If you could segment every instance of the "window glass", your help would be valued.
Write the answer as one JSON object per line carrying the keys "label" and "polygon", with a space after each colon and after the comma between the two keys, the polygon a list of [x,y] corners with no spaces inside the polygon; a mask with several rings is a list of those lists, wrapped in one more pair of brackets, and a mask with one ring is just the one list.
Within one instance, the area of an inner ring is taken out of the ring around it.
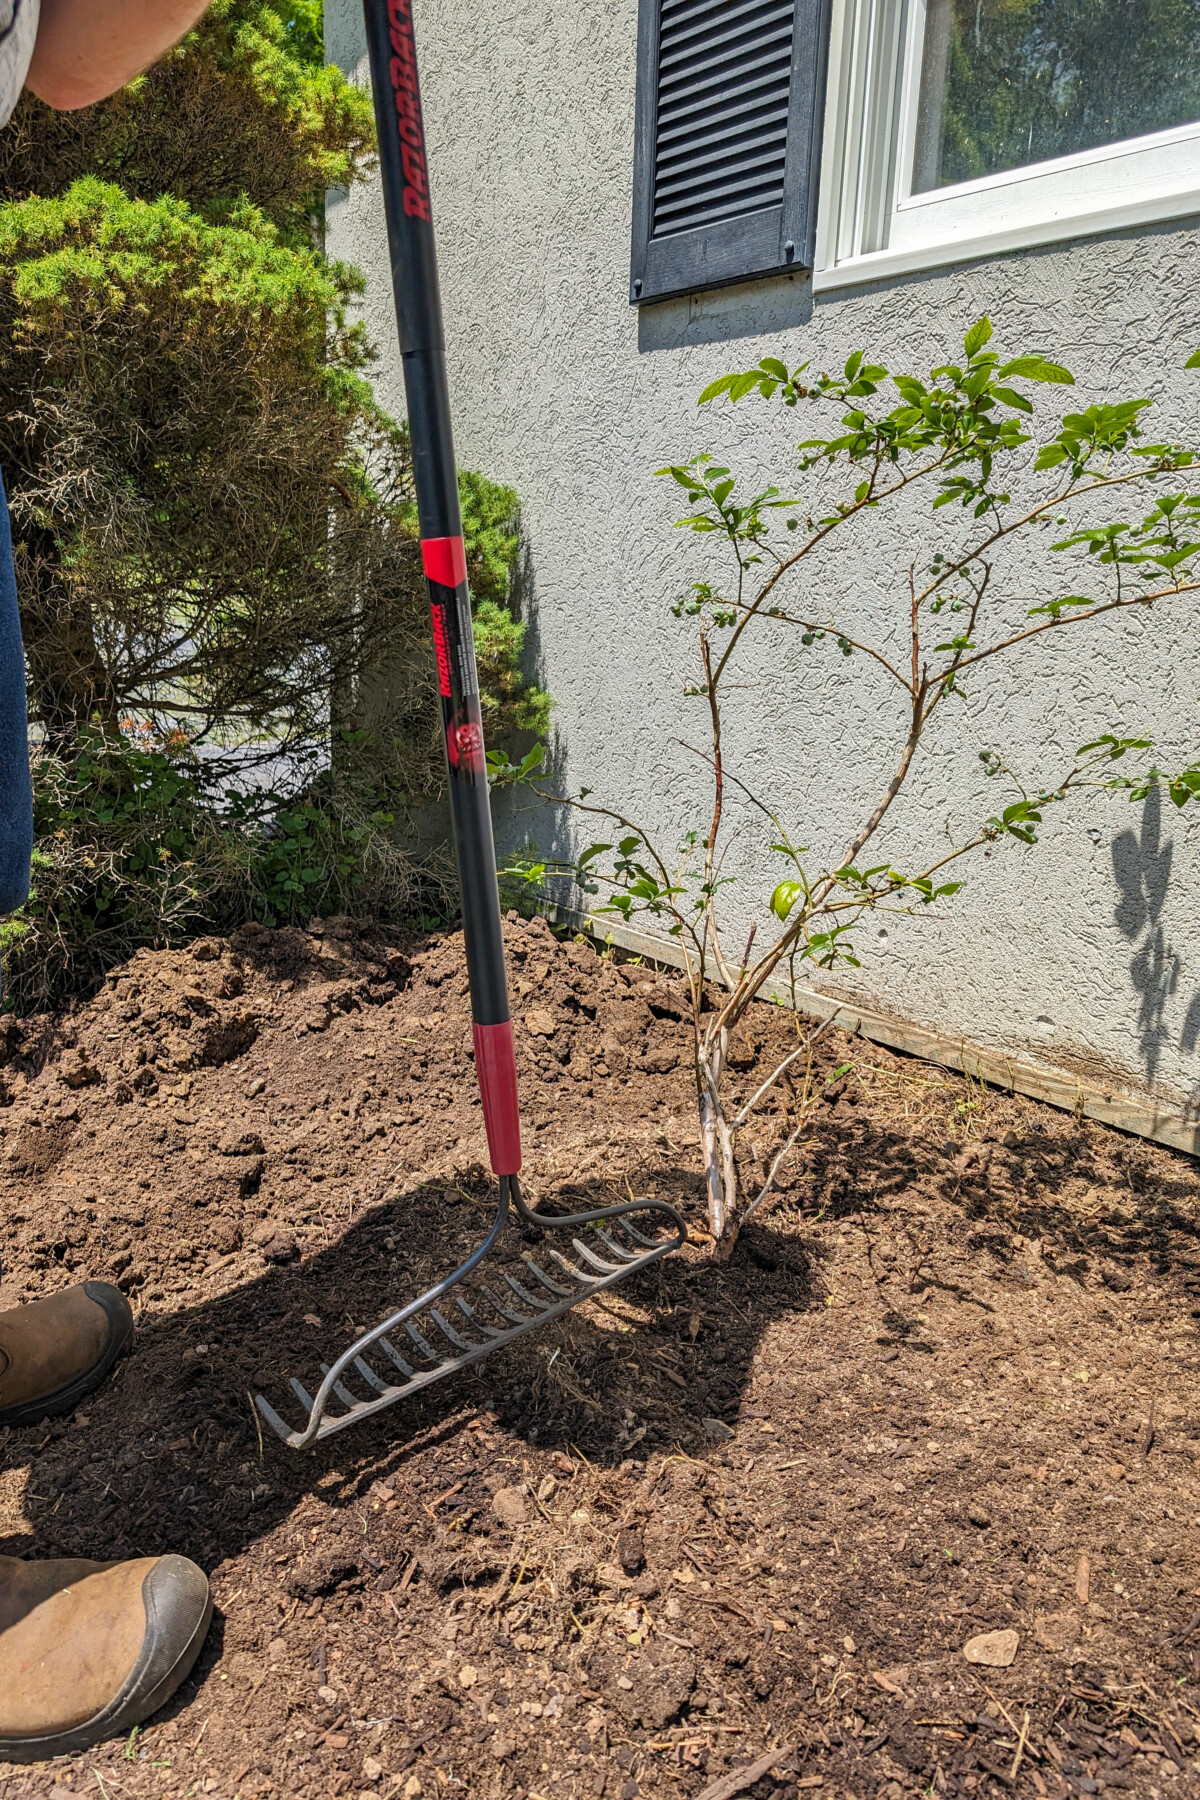
{"label": "window glass", "polygon": [[927,0],[912,192],[924,192],[1200,120],[1200,0]]}

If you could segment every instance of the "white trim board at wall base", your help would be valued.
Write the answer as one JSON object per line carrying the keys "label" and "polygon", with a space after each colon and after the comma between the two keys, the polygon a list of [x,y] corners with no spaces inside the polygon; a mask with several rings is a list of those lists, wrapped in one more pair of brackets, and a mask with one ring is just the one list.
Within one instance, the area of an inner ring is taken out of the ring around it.
{"label": "white trim board at wall base", "polygon": [[[1128,1093],[1095,1087],[1067,1074],[1020,1061],[947,1034],[935,1032],[808,989],[796,989],[798,1009],[817,1018],[837,1017],[837,1023],[845,1030],[1007,1091],[1018,1093],[1080,1116],[1086,1117],[1190,1155],[1200,1155],[1200,1122]],[[664,966],[680,968],[683,958],[674,943],[565,906],[550,904],[544,909],[550,920],[572,925],[602,943],[609,943]],[[788,984],[767,982],[762,990],[766,998],[790,1005],[791,995]]]}

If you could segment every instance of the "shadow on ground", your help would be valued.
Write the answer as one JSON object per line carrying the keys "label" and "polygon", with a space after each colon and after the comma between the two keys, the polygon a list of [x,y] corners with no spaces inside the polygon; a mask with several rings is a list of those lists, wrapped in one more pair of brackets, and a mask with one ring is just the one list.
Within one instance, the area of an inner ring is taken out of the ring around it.
{"label": "shadow on ground", "polygon": [[[0,1553],[113,1557],[175,1549],[208,1566],[235,1556],[278,1524],[311,1489],[336,1489],[344,1505],[481,1412],[539,1451],[562,1450],[605,1468],[674,1444],[709,1448],[724,1435],[711,1421],[736,1422],[758,1336],[773,1318],[821,1302],[812,1260],[798,1240],[752,1225],[729,1264],[717,1265],[688,1250],[596,1298],[591,1319],[577,1310],[425,1392],[301,1454],[290,1450],[261,1425],[251,1399],[260,1390],[299,1423],[285,1383],[293,1375],[315,1388],[320,1364],[446,1266],[485,1230],[491,1197],[438,1214],[442,1193],[421,1187],[364,1213],[335,1244],[298,1266],[271,1269],[232,1292],[164,1316],[142,1316],[132,1354],[76,1418],[0,1434],[0,1457],[7,1470],[30,1470],[24,1501],[29,1531],[0,1539]],[[388,1271],[389,1245],[408,1237],[407,1270]],[[669,1192],[674,1184],[668,1170],[655,1184]],[[510,1230],[510,1252],[528,1247]]]}

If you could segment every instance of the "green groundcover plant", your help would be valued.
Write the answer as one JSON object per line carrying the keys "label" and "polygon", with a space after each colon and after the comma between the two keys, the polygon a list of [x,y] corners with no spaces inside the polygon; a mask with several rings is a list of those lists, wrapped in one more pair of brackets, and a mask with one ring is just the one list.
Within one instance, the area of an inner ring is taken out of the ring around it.
{"label": "green groundcover plant", "polygon": [[367,735],[347,728],[339,735],[349,774],[325,767],[297,792],[235,785],[220,763],[198,757],[181,729],[160,735],[130,719],[120,734],[81,727],[70,751],[34,753],[35,843],[30,900],[0,926],[6,1007],[25,1013],[68,1002],[141,947],[165,948],[205,930],[233,928],[251,918],[270,925],[305,924],[313,917],[352,911],[385,918],[410,917],[442,897],[445,880],[416,862],[392,832],[393,817],[381,808],[369,779],[354,775]]}
{"label": "green groundcover plant", "polygon": [[[1200,792],[1200,768],[1122,772],[1152,747],[1149,739],[1104,734],[1032,785],[1020,783],[997,750],[978,751],[998,800],[957,842],[929,808],[931,849],[910,866],[895,867],[876,844],[900,794],[921,791],[931,724],[950,713],[949,731],[964,741],[967,713],[954,707],[984,663],[1017,657],[1046,635],[1100,630],[1109,617],[1178,600],[1200,588],[1200,494],[1191,482],[1197,450],[1146,436],[1147,399],[1098,404],[1040,419],[1034,397],[1074,385],[1068,370],[1039,353],[1002,356],[992,346],[992,324],[983,317],[966,334],[961,356],[922,375],[895,372],[857,352],[838,376],[815,375],[773,357],[709,385],[700,402],[839,412],[834,431],[802,440],[794,485],[745,491],[731,469],[705,453],[659,472],[686,495],[685,529],[724,546],[728,582],[695,581],[672,607],[696,629],[697,678],[686,690],[704,707],[708,742],[692,754],[707,786],[703,818],[674,853],[625,812],[583,792],[568,803],[606,831],[569,865],[524,864],[529,882],[566,873],[602,914],[645,918],[677,941],[690,994],[696,1090],[711,1234],[718,1254],[727,1254],[742,1223],[768,1201],[782,1163],[804,1136],[821,1093],[812,1052],[826,1025],[796,1024],[796,1046],[748,1098],[730,1099],[729,1039],[767,983],[796,985],[805,968],[858,967],[854,930],[878,912],[914,913],[950,902],[961,886],[959,866],[997,846],[1032,847],[1046,813],[1088,787],[1123,791],[1138,799],[1160,785],[1180,807]],[[899,699],[902,722],[890,775],[835,861],[816,861],[787,806],[752,789],[725,754],[725,714],[744,688],[742,655],[753,638],[793,635],[808,652],[874,671]],[[870,639],[810,605],[808,570],[847,534],[877,570],[880,515],[924,495],[931,513],[924,541],[938,544],[892,572],[893,612]],[[743,948],[728,945],[722,906],[744,838],[729,830],[725,804],[732,788],[749,800],[779,867]],[[494,781],[531,780],[541,761],[537,749],[518,766],[499,753],[491,760]],[[751,1160],[743,1151],[744,1133],[770,1114],[773,1148]],[[1042,557],[1032,595],[1029,559],[1005,553],[1027,541]]]}

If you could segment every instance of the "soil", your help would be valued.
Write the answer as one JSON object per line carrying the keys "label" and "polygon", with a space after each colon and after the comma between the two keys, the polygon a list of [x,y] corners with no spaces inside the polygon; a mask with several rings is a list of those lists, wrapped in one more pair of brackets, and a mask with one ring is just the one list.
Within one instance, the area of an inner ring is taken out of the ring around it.
{"label": "soil", "polygon": [[[459,937],[416,939],[338,919],[308,932],[259,930],[134,959],[70,1014],[0,1025],[0,1146],[5,1306],[88,1276],[117,1280],[139,1312],[134,1352],[73,1418],[0,1434],[0,1554],[118,1557],[177,1549],[210,1570],[218,1612],[200,1665],[172,1704],[133,1739],[34,1770],[0,1766],[0,1795],[476,1796],[481,1800],[798,1795],[1193,1793],[1200,1791],[1199,1178],[1190,1160],[846,1037],[822,1040],[827,1099],[773,1210],[747,1228],[731,1261],[714,1262],[698,1228],[685,1250],[427,1393],[299,1456],[258,1428],[249,1395],[262,1388],[283,1411],[289,1374],[311,1384],[323,1359],[459,1258],[492,1216]],[[508,921],[531,1196],[543,1206],[660,1195],[703,1222],[686,1025],[674,979],[512,917]],[[796,1022],[764,1004],[735,1048],[746,1093],[786,1046]],[[1008,1667],[968,1662],[963,1646],[995,1632],[1016,1634]],[[783,1121],[766,1114],[744,1172],[760,1170]]]}

